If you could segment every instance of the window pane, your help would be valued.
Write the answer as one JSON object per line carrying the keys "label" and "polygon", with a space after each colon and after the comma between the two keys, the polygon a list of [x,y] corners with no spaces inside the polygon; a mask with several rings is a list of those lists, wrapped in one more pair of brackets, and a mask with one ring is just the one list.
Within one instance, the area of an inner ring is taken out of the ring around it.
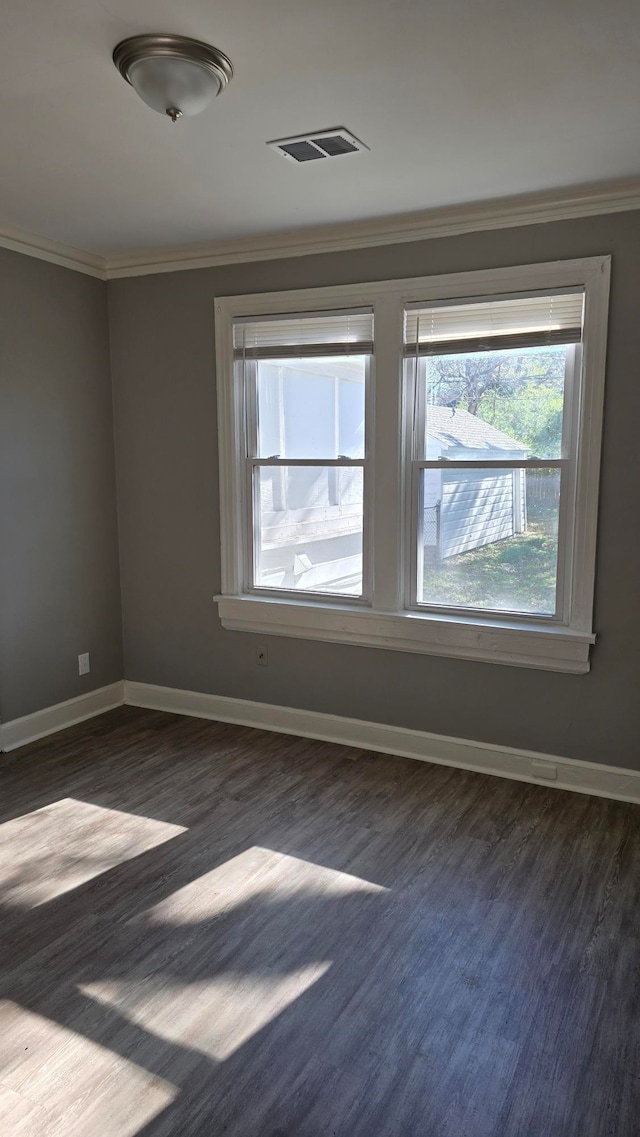
{"label": "window pane", "polygon": [[363,471],[361,467],[343,467],[276,466],[255,468],[256,488],[255,587],[357,596],[362,594],[363,503]]}
{"label": "window pane", "polygon": [[555,614],[558,547],[558,517],[560,493],[560,471],[556,469],[481,469],[471,467],[464,469],[423,470],[422,567],[418,584],[418,601],[426,604],[547,615]]}
{"label": "window pane", "polygon": [[258,434],[258,457],[279,456],[283,458],[360,458],[364,455],[365,378],[366,356],[318,359],[292,359],[257,362]]}
{"label": "window pane", "polygon": [[425,397],[425,457],[429,459],[446,458],[460,460],[485,459],[492,456],[502,458],[561,458],[562,424],[567,356],[575,348],[562,345],[487,352],[451,354],[424,358],[422,369]]}

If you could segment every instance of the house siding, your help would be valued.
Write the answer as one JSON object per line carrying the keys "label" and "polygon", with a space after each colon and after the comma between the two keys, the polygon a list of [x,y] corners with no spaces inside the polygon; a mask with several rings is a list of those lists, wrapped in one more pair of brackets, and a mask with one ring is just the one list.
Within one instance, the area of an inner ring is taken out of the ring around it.
{"label": "house siding", "polygon": [[514,472],[510,470],[461,470],[443,471],[440,522],[440,557],[444,559],[507,538],[524,529],[524,476],[517,479],[521,486],[520,492],[516,489]]}

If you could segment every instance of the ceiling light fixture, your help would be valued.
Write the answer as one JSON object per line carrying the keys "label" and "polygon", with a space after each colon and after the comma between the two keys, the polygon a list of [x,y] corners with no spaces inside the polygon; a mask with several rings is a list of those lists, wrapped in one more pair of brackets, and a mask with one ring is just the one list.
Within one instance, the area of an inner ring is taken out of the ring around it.
{"label": "ceiling light fixture", "polygon": [[154,110],[169,117],[175,123],[179,117],[196,115],[205,109],[228,84],[233,76],[233,68],[229,59],[216,48],[203,42],[172,34],[146,34],[128,38],[117,45],[113,53],[113,62],[125,80],[132,86],[143,101]]}

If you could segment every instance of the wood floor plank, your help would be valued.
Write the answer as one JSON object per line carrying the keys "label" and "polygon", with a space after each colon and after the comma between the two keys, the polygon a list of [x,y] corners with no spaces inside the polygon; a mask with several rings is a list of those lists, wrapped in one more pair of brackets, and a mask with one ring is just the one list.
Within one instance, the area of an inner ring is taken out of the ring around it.
{"label": "wood floor plank", "polygon": [[6,756],[0,765],[0,1125],[14,1137],[400,1137],[639,1137],[640,1107],[640,807],[298,738],[130,708],[122,708]]}

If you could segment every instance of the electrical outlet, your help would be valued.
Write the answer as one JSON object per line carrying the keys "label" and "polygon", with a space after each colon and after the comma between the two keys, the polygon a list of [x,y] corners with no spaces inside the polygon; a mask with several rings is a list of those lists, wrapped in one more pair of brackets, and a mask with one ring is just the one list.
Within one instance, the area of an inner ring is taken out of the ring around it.
{"label": "electrical outlet", "polygon": [[557,780],[557,765],[541,760],[531,760],[530,768],[531,776],[549,781]]}
{"label": "electrical outlet", "polygon": [[82,676],[90,673],[90,656],[88,652],[86,653],[79,654],[78,659],[78,663],[79,675]]}
{"label": "electrical outlet", "polygon": [[268,666],[268,651],[266,646],[259,646],[256,650],[256,665],[265,667]]}

